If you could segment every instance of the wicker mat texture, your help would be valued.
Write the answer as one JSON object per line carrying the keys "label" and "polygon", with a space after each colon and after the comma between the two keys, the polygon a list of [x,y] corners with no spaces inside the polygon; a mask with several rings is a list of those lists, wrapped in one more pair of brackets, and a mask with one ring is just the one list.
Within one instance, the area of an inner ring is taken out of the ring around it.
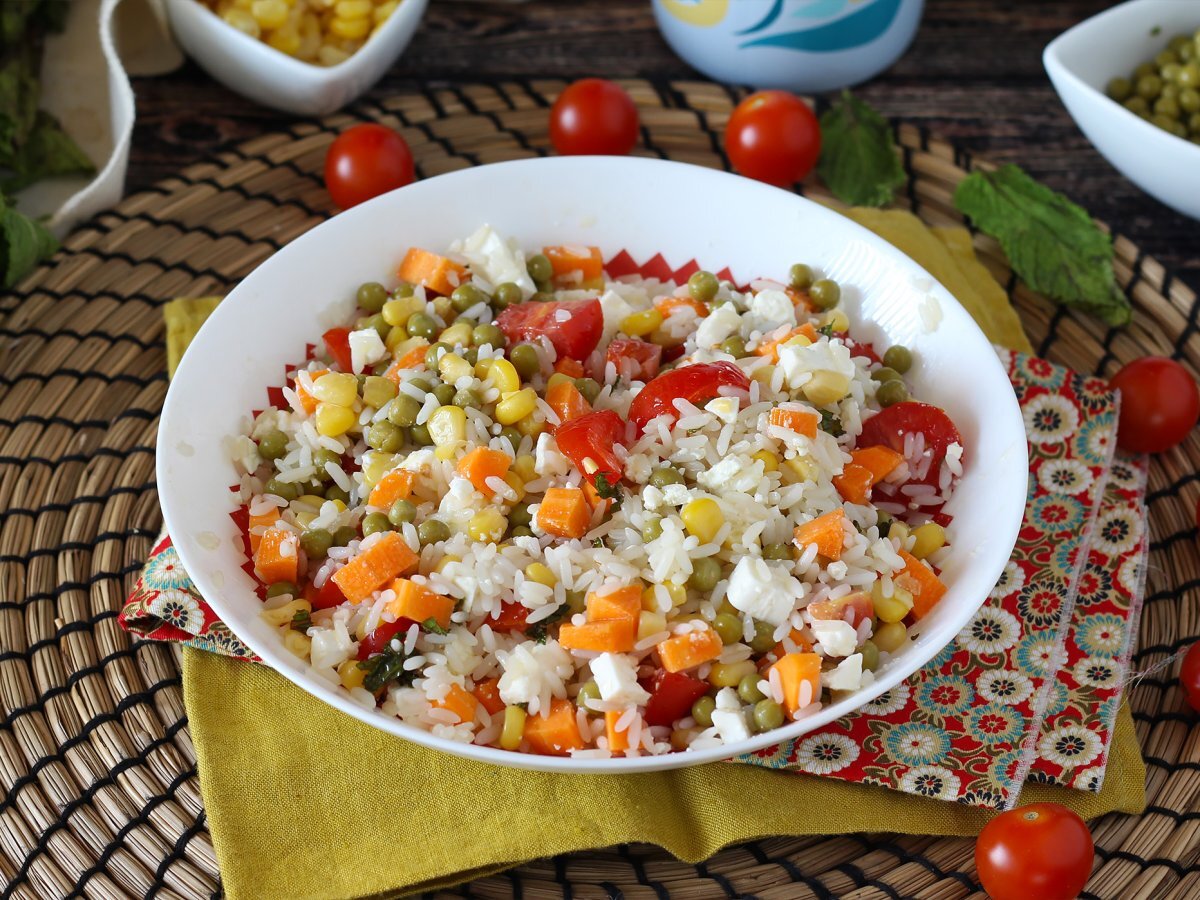
{"label": "wicker mat texture", "polygon": [[[134,644],[116,625],[116,613],[161,524],[153,474],[157,420],[167,387],[161,304],[174,297],[223,293],[279,248],[331,213],[320,175],[325,149],[338,131],[359,120],[378,120],[401,131],[412,147],[421,178],[469,165],[548,153],[547,110],[562,82],[506,81],[472,85],[412,84],[400,95],[372,100],[323,121],[307,121],[223,153],[128,199],[77,230],[55,257],[0,300],[0,815],[0,897],[126,896],[207,897],[220,894],[220,880],[206,824],[181,696],[177,652],[159,643]],[[545,898],[876,897],[958,898],[976,894],[971,840],[857,835],[763,840],[724,851],[702,866],[683,865],[653,847],[629,846],[537,862],[460,888],[448,896]],[[1141,817],[1111,816],[1094,824],[1098,862],[1086,896],[1112,898],[1200,896],[1200,728],[1174,687],[1175,662],[1138,681],[1129,694],[1148,767],[1149,810]],[[1138,308],[1133,325],[1119,332],[1056,309],[1015,282],[994,240],[976,235],[979,255],[1011,291],[1038,353],[1079,371],[1111,374],[1125,361],[1147,354],[1171,355],[1200,373],[1196,295],[1128,240],[1116,235],[1117,275]],[[1200,434],[1155,460],[1150,475],[1151,571],[1135,666],[1144,670],[1166,661],[1200,632],[1200,565],[1194,515],[1200,492]],[[626,81],[643,117],[641,153],[727,169],[720,134],[738,94],[708,83]],[[978,161],[908,125],[897,128],[909,179],[902,202],[932,224],[958,223],[950,199],[955,185]]]}

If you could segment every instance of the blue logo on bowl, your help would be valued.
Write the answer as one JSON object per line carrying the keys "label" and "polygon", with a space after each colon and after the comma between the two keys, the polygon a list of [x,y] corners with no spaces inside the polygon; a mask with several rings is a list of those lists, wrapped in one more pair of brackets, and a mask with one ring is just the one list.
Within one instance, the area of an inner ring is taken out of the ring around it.
{"label": "blue logo on bowl", "polygon": [[[872,42],[884,34],[893,23],[899,11],[902,0],[866,0],[865,5],[859,0],[814,0],[794,11],[792,18],[817,19],[828,19],[851,9],[850,13],[812,27],[781,31],[753,38],[742,43],[740,47],[769,46],[808,52],[833,52],[851,49]],[[758,22],[737,33],[741,35],[758,35],[776,25],[784,9],[784,0],[775,0],[767,14]]]}

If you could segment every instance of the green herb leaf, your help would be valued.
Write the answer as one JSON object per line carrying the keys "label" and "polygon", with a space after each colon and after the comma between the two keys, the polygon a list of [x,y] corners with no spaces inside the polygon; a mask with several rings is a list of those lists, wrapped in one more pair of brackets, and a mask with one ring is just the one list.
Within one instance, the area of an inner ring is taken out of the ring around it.
{"label": "green herb leaf", "polygon": [[0,281],[5,289],[11,287],[36,266],[38,262],[54,253],[58,246],[56,239],[42,224],[17,211],[0,198]]}
{"label": "green herb leaf", "polygon": [[375,692],[389,683],[410,684],[415,677],[415,671],[404,671],[403,664],[406,657],[403,651],[395,651],[388,648],[381,653],[359,663],[357,667],[367,671],[363,685],[368,691]]}
{"label": "green herb leaf", "polygon": [[619,506],[623,497],[619,482],[611,483],[604,473],[596,473],[594,484],[598,495],[601,499],[612,499],[615,505]]}
{"label": "green herb leaf", "polygon": [[832,338],[835,334],[832,324],[827,324],[817,328],[817,332],[822,335]]}
{"label": "green herb leaf", "polygon": [[37,111],[32,128],[17,148],[7,167],[13,170],[13,175],[0,181],[0,191],[11,194],[43,178],[75,174],[90,174],[94,172],[94,165],[52,115],[43,111]]}
{"label": "green herb leaf", "polygon": [[818,428],[836,438],[843,436],[845,432],[840,417],[824,409],[821,413],[821,420]]}
{"label": "green herb leaf", "polygon": [[421,623],[421,628],[425,631],[440,635],[446,635],[448,630],[442,627],[435,618],[431,617]]}
{"label": "green herb leaf", "polygon": [[302,633],[306,632],[308,628],[312,626],[311,614],[309,611],[301,609],[294,614],[291,624],[292,629]]}
{"label": "green herb leaf", "polygon": [[33,128],[37,117],[37,107],[40,91],[36,77],[24,60],[13,57],[0,68],[0,166],[16,169],[19,146],[26,140]]}
{"label": "green herb leaf", "polygon": [[1079,206],[1031,178],[1017,166],[1007,164],[994,172],[974,172],[960,183],[953,198],[957,209],[969,217],[978,228],[998,240],[1015,272],[1033,289],[1064,305],[1091,313],[1113,327],[1128,324],[1132,315],[1132,306],[1115,281],[1111,240]]}
{"label": "green herb leaf", "polygon": [[857,99],[848,91],[844,91],[840,100],[822,115],[820,121],[822,144],[817,170],[820,177],[836,198],[850,205],[881,207],[891,202],[897,189],[905,183],[906,177],[898,156],[894,139],[888,122],[866,103]]}
{"label": "green herb leaf", "polygon": [[525,632],[526,637],[540,643],[545,643],[548,637],[548,626],[559,621],[569,614],[570,609],[569,604],[564,603],[548,616],[532,625]]}

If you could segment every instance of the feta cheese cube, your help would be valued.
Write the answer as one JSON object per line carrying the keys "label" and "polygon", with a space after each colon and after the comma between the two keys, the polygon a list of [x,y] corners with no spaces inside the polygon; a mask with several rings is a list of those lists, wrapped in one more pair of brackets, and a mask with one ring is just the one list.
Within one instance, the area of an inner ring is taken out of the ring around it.
{"label": "feta cheese cube", "polygon": [[454,532],[465,532],[472,516],[482,508],[483,498],[468,479],[454,476],[447,491],[439,502],[438,515]]}
{"label": "feta cheese cube", "polygon": [[311,636],[311,645],[310,658],[312,666],[318,669],[335,668],[351,656],[356,647],[356,643],[350,637],[344,626],[328,629],[317,629]]}
{"label": "feta cheese cube", "polygon": [[810,626],[820,646],[821,651],[828,657],[847,657],[855,652],[858,641],[856,629],[844,620],[820,620],[814,619]]}
{"label": "feta cheese cube", "polygon": [[736,421],[740,407],[739,401],[733,397],[718,397],[709,401],[704,407],[706,411],[712,414],[719,420],[730,425]]}
{"label": "feta cheese cube", "polygon": [[692,498],[692,492],[685,484],[668,484],[662,488],[663,502],[668,505],[680,507],[689,502]]}
{"label": "feta cheese cube", "polygon": [[523,252],[515,245],[510,245],[486,223],[463,242],[462,252],[470,264],[472,272],[489,282],[494,287],[505,282],[512,282],[520,287],[525,298],[530,297],[537,289],[527,271]]}
{"label": "feta cheese cube", "polygon": [[699,474],[696,479],[703,486],[717,493],[744,493],[752,491],[758,486],[764,473],[764,464],[758,460],[750,460],[743,456],[732,456],[724,459],[711,468]]}
{"label": "feta cheese cube", "polygon": [[567,458],[558,451],[557,446],[553,438],[549,433],[544,432],[539,436],[535,451],[535,471],[539,476],[550,477],[568,474],[571,470],[571,465]]}
{"label": "feta cheese cube", "polygon": [[840,342],[820,341],[808,346],[793,345],[781,347],[779,354],[779,364],[783,369],[788,386],[795,388],[801,386],[814,373],[821,371],[833,372],[850,379],[855,376],[856,371],[847,347]]}
{"label": "feta cheese cube", "polygon": [[603,332],[602,343],[611,339],[617,332],[622,321],[628,316],[637,311],[625,298],[615,291],[607,290],[600,298],[600,303],[603,316]]}
{"label": "feta cheese cube", "polygon": [[351,361],[353,372],[357,374],[362,372],[369,366],[383,359],[387,354],[387,348],[374,327],[350,332],[348,339],[351,355]]}
{"label": "feta cheese cube", "polygon": [[637,670],[633,662],[624,655],[605,652],[593,660],[590,665],[592,674],[603,700],[619,703],[626,706],[643,706],[651,697],[639,684],[637,678]]}
{"label": "feta cheese cube", "polygon": [[862,653],[855,653],[843,659],[835,669],[822,673],[820,677],[822,685],[832,690],[856,690],[862,685]]}
{"label": "feta cheese cube", "polygon": [[733,688],[726,687],[719,690],[715,698],[715,705],[717,709],[731,711],[741,709],[742,703],[737,693]]}
{"label": "feta cheese cube", "polygon": [[785,622],[803,593],[800,582],[781,568],[773,568],[760,558],[752,557],[743,557],[734,568],[727,591],[727,599],[738,610],[777,627]]}
{"label": "feta cheese cube", "polygon": [[717,345],[738,331],[741,326],[742,318],[732,304],[724,304],[713,309],[708,316],[702,319],[695,332],[696,346],[700,348],[712,347]]}
{"label": "feta cheese cube", "polygon": [[741,326],[743,334],[747,336],[754,331],[765,333],[783,325],[794,326],[796,323],[795,308],[790,297],[782,291],[771,289],[763,289],[749,298],[747,312],[742,318]]}
{"label": "feta cheese cube", "polygon": [[741,711],[721,710],[717,709],[712,714],[713,724],[722,740],[726,743],[730,743],[745,740],[750,737],[750,731],[744,715]]}

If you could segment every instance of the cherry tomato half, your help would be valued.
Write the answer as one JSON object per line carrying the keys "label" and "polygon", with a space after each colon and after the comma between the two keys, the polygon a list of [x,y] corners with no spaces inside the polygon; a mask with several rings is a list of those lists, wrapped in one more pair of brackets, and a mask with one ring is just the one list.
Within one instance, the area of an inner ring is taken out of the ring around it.
{"label": "cherry tomato half", "polygon": [[1129,362],[1110,381],[1110,386],[1122,392],[1117,442],[1122,449],[1132,452],[1158,453],[1174,447],[1186,438],[1200,416],[1200,396],[1194,379],[1182,365],[1172,360],[1159,357],[1147,357]]}
{"label": "cherry tomato half", "polygon": [[608,409],[588,413],[558,426],[555,432],[555,438],[560,452],[569,459],[591,484],[595,485],[598,476],[603,475],[608,485],[616,485],[623,476],[623,465],[613,451],[614,444],[624,442],[625,424],[616,413]]}
{"label": "cherry tomato half", "polygon": [[639,121],[636,105],[621,87],[610,81],[598,78],[586,78],[570,84],[558,97],[552,107],[550,115],[550,135],[553,146],[560,155],[594,154],[599,155],[627,155],[635,145],[638,137]]}
{"label": "cherry tomato half", "polygon": [[1034,803],[1004,813],[989,821],[978,837],[975,850],[975,860],[981,884],[992,900],[1072,900],[1083,890],[1091,871],[1094,853],[1093,839],[1085,823],[1076,813],[1058,803]]}
{"label": "cherry tomato half", "polygon": [[506,307],[496,318],[495,323],[504,333],[510,344],[546,337],[554,346],[558,356],[577,361],[585,360],[597,346],[603,333],[603,311],[597,298],[577,301],[525,302]]}
{"label": "cherry tomato half", "polygon": [[695,701],[707,693],[710,686],[707,682],[699,680],[683,673],[672,673],[659,669],[655,673],[651,689],[651,695],[645,707],[644,721],[651,726],[668,726],[687,715]]}
{"label": "cherry tomato half", "polygon": [[1180,684],[1189,705],[1195,710],[1200,711],[1200,641],[1191,645],[1184,657],[1180,673]]}
{"label": "cherry tomato half", "polygon": [[361,124],[353,127],[340,134],[331,145],[325,159],[324,178],[328,192],[336,205],[344,210],[389,191],[413,183],[415,171],[413,157],[405,139],[394,131],[379,124]]}
{"label": "cherry tomato half", "polygon": [[641,431],[650,420],[662,415],[679,416],[673,403],[678,398],[697,404],[718,396],[720,387],[727,386],[749,390],[749,379],[739,367],[731,362],[721,362],[693,364],[669,371],[653,379],[634,399],[630,407],[628,417]]}
{"label": "cherry tomato half", "polygon": [[661,346],[637,339],[615,339],[609,345],[606,352],[605,362],[612,362],[619,376],[627,380],[649,381],[657,375],[661,364],[663,350]]}
{"label": "cherry tomato half", "polygon": [[816,163],[820,152],[821,136],[818,120],[810,108],[799,98],[785,91],[767,90],[751,94],[738,104],[728,122],[725,133],[725,150],[735,170],[745,176],[774,185],[788,186],[805,178]]}
{"label": "cherry tomato half", "polygon": [[958,442],[962,446],[962,438],[950,417],[939,407],[915,401],[905,401],[885,408],[864,422],[861,434],[857,441],[859,447],[882,445],[903,453],[906,435],[919,433],[923,435],[925,447],[930,453],[930,464],[924,478],[910,478],[911,483],[938,485],[941,465],[950,444]]}
{"label": "cherry tomato half", "polygon": [[352,356],[349,345],[349,329],[342,327],[328,329],[323,335],[323,339],[330,357],[343,371],[348,372],[352,371]]}
{"label": "cherry tomato half", "polygon": [[402,617],[391,623],[382,622],[360,642],[356,659],[365,660],[371,656],[384,651],[390,643],[393,638],[402,637],[414,623],[411,619]]}

